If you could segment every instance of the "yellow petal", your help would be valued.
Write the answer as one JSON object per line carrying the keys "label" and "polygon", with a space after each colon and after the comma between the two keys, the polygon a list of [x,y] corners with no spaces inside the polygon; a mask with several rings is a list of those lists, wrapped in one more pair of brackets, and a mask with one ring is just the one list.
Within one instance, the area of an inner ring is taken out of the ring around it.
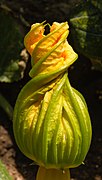
{"label": "yellow petal", "polygon": [[[39,41],[32,40],[32,45],[30,46],[31,50],[30,48],[32,58],[31,60],[32,68],[30,72],[30,76],[33,77],[38,74],[44,74],[48,73],[62,69],[67,69],[77,58],[77,54],[73,51],[72,47],[68,44],[67,39],[67,38],[69,31],[68,29],[69,27],[67,22],[61,23],[54,22],[50,27],[50,31],[47,35],[43,35],[39,37],[41,38],[35,39]],[[27,38],[25,38],[26,42],[26,46],[28,45],[30,41],[30,37],[32,38],[32,30],[30,33],[29,31]],[[34,33],[37,31],[33,31],[33,32]],[[36,66],[33,65],[37,64],[36,65]],[[34,36],[35,36],[34,34],[33,35]],[[44,29],[43,30],[44,32]]]}
{"label": "yellow petal", "polygon": [[44,37],[43,32],[44,34],[44,26],[41,22],[41,24],[39,23],[35,23],[37,24],[33,24],[31,27],[31,29],[27,34],[24,39],[24,44],[28,52],[32,55],[33,50],[40,39]]}

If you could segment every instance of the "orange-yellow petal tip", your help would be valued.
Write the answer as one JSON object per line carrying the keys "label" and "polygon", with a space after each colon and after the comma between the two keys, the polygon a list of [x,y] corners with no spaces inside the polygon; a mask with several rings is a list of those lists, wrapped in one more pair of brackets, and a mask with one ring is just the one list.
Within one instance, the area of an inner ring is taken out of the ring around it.
{"label": "orange-yellow petal tip", "polygon": [[35,47],[37,42],[42,38],[43,38],[44,34],[43,36],[44,32],[44,25],[41,23],[36,23],[32,25],[30,30],[27,34],[24,39],[24,44],[27,50],[30,54],[31,56],[32,54],[32,53]]}

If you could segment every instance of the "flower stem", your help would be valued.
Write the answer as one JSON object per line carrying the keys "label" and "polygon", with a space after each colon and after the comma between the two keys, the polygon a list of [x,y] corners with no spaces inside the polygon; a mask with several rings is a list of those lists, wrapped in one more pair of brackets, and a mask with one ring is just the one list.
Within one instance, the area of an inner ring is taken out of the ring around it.
{"label": "flower stem", "polygon": [[65,170],[51,169],[47,169],[43,167],[39,167],[37,175],[36,180],[54,180],[52,179],[57,180],[70,180],[70,174],[69,169]]}
{"label": "flower stem", "polygon": [[0,93],[0,105],[7,114],[10,120],[12,120],[13,114],[13,109],[9,102],[6,100],[4,96]]}

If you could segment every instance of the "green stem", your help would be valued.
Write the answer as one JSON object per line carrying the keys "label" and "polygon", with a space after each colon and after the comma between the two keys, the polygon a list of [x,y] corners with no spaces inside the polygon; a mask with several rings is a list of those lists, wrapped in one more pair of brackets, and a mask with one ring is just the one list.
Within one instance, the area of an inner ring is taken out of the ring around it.
{"label": "green stem", "polygon": [[52,179],[57,180],[70,180],[70,173],[69,169],[65,170],[51,169],[46,169],[45,167],[41,167],[41,165],[38,170],[36,180],[54,180]]}
{"label": "green stem", "polygon": [[13,109],[9,102],[6,100],[4,96],[0,93],[0,107],[4,108],[3,109],[7,114],[10,120],[12,120],[13,116]]}

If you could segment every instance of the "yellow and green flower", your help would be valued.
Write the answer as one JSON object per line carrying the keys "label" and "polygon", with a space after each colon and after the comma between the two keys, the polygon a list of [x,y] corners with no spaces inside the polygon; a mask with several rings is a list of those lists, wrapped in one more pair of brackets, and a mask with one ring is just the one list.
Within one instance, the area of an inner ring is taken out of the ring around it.
{"label": "yellow and green flower", "polygon": [[[55,22],[51,25],[43,23],[37,23],[31,26],[31,29],[25,37],[24,42],[26,48],[31,55],[31,63],[32,67],[29,74],[31,76],[31,80],[24,86],[19,95],[16,102],[14,113],[14,117],[13,126],[15,138],[18,145],[21,151],[29,158],[35,161],[40,167],[37,176],[37,180],[51,180],[54,176],[56,180],[66,180],[70,179],[69,168],[73,168],[79,166],[84,160],[88,151],[90,146],[92,133],[91,130],[91,124],[87,106],[85,101],[82,95],[75,89],[71,86],[69,81],[68,74],[68,69],[71,64],[78,58],[77,54],[73,51],[72,47],[68,43],[67,38],[69,31],[68,22],[60,23]],[[44,32],[47,25],[49,27],[50,31],[46,36]]]}

